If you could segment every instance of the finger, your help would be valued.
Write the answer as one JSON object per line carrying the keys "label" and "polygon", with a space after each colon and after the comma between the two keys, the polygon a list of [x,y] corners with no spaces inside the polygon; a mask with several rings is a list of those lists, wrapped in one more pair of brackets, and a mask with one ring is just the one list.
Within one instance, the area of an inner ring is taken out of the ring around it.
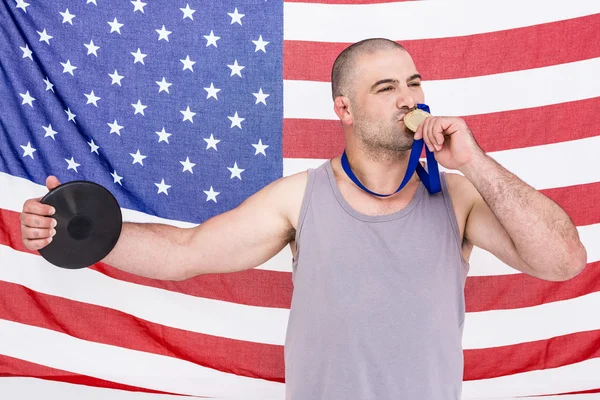
{"label": "finger", "polygon": [[431,141],[431,136],[430,134],[431,130],[431,126],[434,121],[434,118],[429,118],[424,121],[423,125],[423,138],[425,143],[430,151],[433,152],[434,150],[433,145]]}
{"label": "finger", "polygon": [[35,214],[21,213],[20,215],[20,219],[23,226],[33,228],[54,228],[57,223],[56,219]]}
{"label": "finger", "polygon": [[444,129],[443,120],[438,120],[434,126],[433,125],[431,133],[432,135],[432,140],[437,146],[438,150],[441,150],[443,144],[445,140],[444,133],[445,127]]}
{"label": "finger", "polygon": [[52,237],[56,234],[56,230],[53,228],[48,229],[46,228],[32,228],[21,225],[22,239],[24,240],[47,239]]}
{"label": "finger", "polygon": [[417,128],[417,129],[414,136],[414,140],[418,140],[422,138],[423,136],[423,132],[422,127],[423,129],[423,123],[421,123]]}
{"label": "finger", "polygon": [[46,186],[48,190],[51,190],[60,185],[60,183],[58,179],[54,176],[48,176],[46,180]]}
{"label": "finger", "polygon": [[45,239],[23,240],[25,247],[30,250],[39,250],[44,247],[48,245],[52,240],[52,238],[48,238],[46,239]]}
{"label": "finger", "polygon": [[30,199],[25,202],[23,208],[24,213],[34,214],[46,216],[47,215],[53,215],[55,212],[55,208],[49,205],[40,203],[41,198],[37,198],[33,199]]}

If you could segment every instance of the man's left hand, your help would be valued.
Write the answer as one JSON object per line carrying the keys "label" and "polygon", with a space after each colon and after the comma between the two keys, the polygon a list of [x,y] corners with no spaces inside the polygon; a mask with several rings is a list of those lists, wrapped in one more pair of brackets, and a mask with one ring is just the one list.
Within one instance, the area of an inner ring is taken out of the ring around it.
{"label": "man's left hand", "polygon": [[422,122],[417,129],[414,138],[416,140],[423,138],[426,146],[433,152],[438,163],[448,169],[455,170],[459,170],[476,156],[483,153],[466,123],[463,119],[456,117],[429,117]]}

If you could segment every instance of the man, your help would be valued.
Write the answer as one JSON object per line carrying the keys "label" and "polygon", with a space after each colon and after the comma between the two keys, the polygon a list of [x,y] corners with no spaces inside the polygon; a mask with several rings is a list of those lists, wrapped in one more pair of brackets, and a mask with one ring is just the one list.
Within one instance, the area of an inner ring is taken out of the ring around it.
{"label": "man", "polygon": [[[339,156],[317,168],[274,181],[237,207],[189,230],[158,224],[125,224],[117,246],[103,261],[122,270],[156,279],[183,280],[199,274],[241,271],[261,265],[289,244],[292,250],[294,290],[285,346],[286,397],[293,400],[318,399],[460,399],[463,368],[461,340],[465,313],[463,291],[473,245],[488,250],[512,268],[542,279],[558,281],[570,279],[582,271],[588,257],[570,217],[556,204],[511,174],[482,151],[463,119],[452,117],[428,117],[414,134],[406,128],[402,117],[425,100],[420,76],[409,54],[397,43],[383,39],[369,39],[355,44],[343,51],[334,63],[332,77],[334,108],[343,128],[349,165],[361,183],[375,193],[392,194],[404,178],[413,141],[422,138],[442,166],[462,173],[441,173],[442,192],[429,195],[415,173],[401,191],[387,197],[374,196],[361,189],[344,173]],[[21,216],[23,240],[28,249],[38,250],[51,242],[55,224],[50,208],[33,198],[25,202]],[[46,181],[49,190],[60,184],[53,176]],[[501,134],[501,127],[492,127]]]}

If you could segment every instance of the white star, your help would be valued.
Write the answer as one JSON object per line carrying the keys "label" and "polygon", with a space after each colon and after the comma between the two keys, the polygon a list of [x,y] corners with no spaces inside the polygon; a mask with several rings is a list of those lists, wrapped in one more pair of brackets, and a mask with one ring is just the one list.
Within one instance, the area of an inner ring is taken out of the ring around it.
{"label": "white star", "polygon": [[77,169],[77,167],[81,165],[75,162],[73,157],[70,158],[72,159],[66,159],[64,160],[68,163],[68,167],[67,170],[72,169],[76,172],[78,172]]}
{"label": "white star", "polygon": [[76,114],[72,113],[70,110],[70,108],[66,109],[68,110],[64,110],[68,117],[68,121],[73,121],[75,124],[75,120]]}
{"label": "white star", "polygon": [[207,91],[207,99],[214,97],[218,101],[217,94],[221,89],[215,88],[212,82],[209,88],[205,88],[203,89]]}
{"label": "white star", "polygon": [[65,12],[59,12],[63,18],[62,24],[63,23],[69,23],[72,25],[73,25],[72,20],[75,16],[75,15],[69,13],[68,7]]}
{"label": "white star", "polygon": [[26,147],[22,145],[20,146],[24,151],[23,157],[29,156],[30,157],[33,159],[34,159],[33,154],[36,150],[36,149],[31,147],[30,142],[28,142]]}
{"label": "white star", "polygon": [[193,117],[197,114],[190,110],[189,106],[188,105],[186,110],[179,111],[184,115],[183,120],[184,123],[187,119],[188,120],[193,123]]}
{"label": "white star", "polygon": [[160,132],[155,132],[158,136],[159,134],[159,138],[158,142],[164,141],[168,144],[169,144],[168,137],[172,135],[171,134],[166,132],[164,126]]}
{"label": "white star", "polygon": [[158,190],[157,194],[164,193],[167,195],[169,195],[168,194],[167,190],[172,186],[165,184],[164,178],[163,180],[162,178],[161,183],[155,183],[155,184],[158,188]]}
{"label": "white star", "polygon": [[112,78],[112,82],[111,85],[113,84],[117,84],[120,86],[121,86],[121,82],[120,81],[125,77],[119,75],[116,69],[115,70],[113,74],[107,74]]}
{"label": "white star", "polygon": [[220,192],[216,192],[214,191],[212,185],[209,190],[210,191],[204,191],[204,192],[207,196],[207,202],[210,200],[215,201],[213,202],[217,203],[216,196],[220,194]]}
{"label": "white star", "polygon": [[256,97],[256,101],[255,104],[262,103],[265,105],[266,105],[266,98],[270,96],[270,94],[266,94],[262,92],[262,88],[259,88],[259,92],[257,93],[251,93]]}
{"label": "white star", "polygon": [[134,115],[138,114],[139,113],[145,116],[144,111],[147,106],[142,104],[140,99],[137,100],[139,101],[135,104],[131,104],[135,109]]}
{"label": "white star", "polygon": [[118,125],[116,118],[115,121],[111,124],[112,123],[107,123],[111,129],[109,133],[109,134],[116,133],[120,136],[120,130],[125,127],[123,126]]}
{"label": "white star", "polygon": [[254,40],[252,41],[255,45],[256,47],[255,52],[257,52],[260,50],[266,53],[266,45],[270,43],[271,42],[263,41],[262,36],[263,35],[259,35],[259,39],[255,41]]}
{"label": "white star", "polygon": [[221,39],[220,38],[220,37],[214,35],[213,30],[211,30],[210,35],[204,35],[204,37],[207,41],[206,47],[211,46],[209,45],[214,45],[214,47],[218,47],[217,44],[217,40]]}
{"label": "white star", "polygon": [[231,24],[237,23],[240,25],[242,25],[241,18],[245,16],[245,14],[239,14],[237,8],[235,8],[234,13],[228,13],[232,20],[231,19]]}
{"label": "white star", "polygon": [[228,120],[229,118],[231,120],[231,124],[230,128],[232,128],[235,126],[240,127],[238,128],[242,129],[241,124],[241,122],[245,120],[245,118],[238,117],[238,115],[237,111],[236,111],[233,117],[228,116]]}
{"label": "white star", "polygon": [[45,41],[49,46],[49,40],[53,38],[53,36],[48,35],[45,28],[42,32],[37,31],[37,32],[40,36],[39,42],[40,41]]}
{"label": "white star", "polygon": [[131,52],[130,54],[134,56],[135,60],[134,59],[134,64],[139,62],[145,65],[144,62],[144,58],[148,55],[146,54],[141,53],[140,48],[138,48],[137,52]]}
{"label": "white star", "polygon": [[22,58],[28,58],[32,60],[33,61],[32,55],[32,51],[29,48],[27,43],[25,47],[20,47],[20,48],[23,52],[23,54]]}
{"label": "white star", "polygon": [[260,138],[259,141],[257,144],[252,144],[252,146],[256,149],[255,154],[256,155],[258,155],[260,153],[266,156],[265,149],[269,147],[268,145],[263,145],[262,141]]}
{"label": "white star", "polygon": [[221,141],[219,140],[214,138],[213,134],[211,134],[210,138],[204,138],[204,139],[207,143],[206,151],[207,150],[210,148],[214,148],[216,151],[217,149],[216,145]]}
{"label": "white star", "polygon": [[96,0],[87,0],[86,4],[92,3],[97,6]]}
{"label": "white star", "polygon": [[185,172],[187,170],[193,174],[192,168],[196,165],[195,163],[191,163],[188,156],[185,161],[180,161],[180,162],[183,166],[183,171],[181,172]]}
{"label": "white star", "polygon": [[86,103],[87,104],[92,104],[97,107],[97,101],[101,99],[100,97],[95,96],[93,89],[90,94],[84,94],[87,98],[88,99]]}
{"label": "white star", "polygon": [[133,160],[132,164],[139,163],[143,166],[143,159],[144,159],[148,156],[141,155],[138,149],[136,154],[130,153],[130,155],[134,158],[134,162]]}
{"label": "white star", "polygon": [[25,91],[27,92],[24,94],[19,93],[19,95],[23,98],[22,105],[29,104],[33,109],[33,105],[32,102],[36,100],[36,99],[32,97],[29,93],[29,91]]}
{"label": "white star", "polygon": [[87,55],[94,54],[98,58],[97,51],[100,47],[94,45],[93,40],[92,41],[91,39],[89,44],[85,44],[84,42],[84,46],[88,49]]}
{"label": "white star", "polygon": [[60,63],[63,67],[63,73],[69,73],[73,76],[74,76],[73,71],[78,68],[70,64],[70,60],[66,60],[68,61],[65,63]]}
{"label": "white star", "polygon": [[113,21],[108,23],[111,27],[111,31],[108,33],[116,32],[121,35],[120,28],[124,26],[125,25],[118,22],[116,16]]}
{"label": "white star", "polygon": [[180,60],[184,65],[183,70],[189,69],[190,70],[193,72],[193,66],[196,62],[190,60],[189,55],[187,55],[185,60]]}
{"label": "white star", "polygon": [[27,10],[26,9],[30,4],[25,2],[24,0],[16,0],[16,7],[19,8],[21,8],[26,14]]}
{"label": "white star", "polygon": [[45,131],[45,136],[43,137],[48,137],[50,136],[54,141],[55,139],[54,135],[58,133],[59,132],[54,131],[50,123],[48,126],[49,127],[43,126],[42,126]]}
{"label": "white star", "polygon": [[50,82],[48,76],[44,81],[44,82],[46,85],[46,91],[50,90],[54,93],[53,85],[54,86],[51,82]]}
{"label": "white star", "polygon": [[144,12],[144,5],[145,7],[147,3],[143,3],[141,0],[137,0],[135,1],[131,1],[131,2],[134,6],[134,12],[137,11],[141,11],[143,14]]}
{"label": "white star", "polygon": [[159,86],[159,93],[163,91],[169,93],[169,87],[173,84],[171,83],[166,82],[165,77],[164,78],[163,76],[162,81],[156,81],[156,82]]}
{"label": "white star", "polygon": [[240,77],[242,77],[241,72],[241,70],[245,68],[245,66],[238,65],[237,60],[236,58],[233,65],[227,65],[231,70],[231,72],[230,76],[237,75]]}
{"label": "white star", "polygon": [[93,139],[92,138],[91,142],[87,142],[88,144],[91,148],[91,152],[93,152],[99,155],[98,151],[97,151],[99,148],[100,147],[96,145]]}
{"label": "white star", "polygon": [[112,183],[117,183],[122,186],[121,180],[124,178],[120,176],[116,173],[116,170],[113,170],[113,173],[111,173],[112,178],[113,176],[114,182]]}
{"label": "white star", "polygon": [[242,172],[246,170],[238,168],[237,163],[238,162],[235,162],[233,167],[231,168],[227,167],[227,169],[231,172],[231,176],[230,179],[232,179],[235,177],[236,177],[240,180],[242,180],[241,175]]}
{"label": "white star", "polygon": [[162,39],[166,40],[167,42],[169,41],[168,36],[173,32],[166,30],[164,25],[163,24],[161,29],[157,29],[155,30],[159,35],[159,41]]}
{"label": "white star", "polygon": [[186,8],[180,8],[180,9],[183,13],[184,14],[183,19],[187,18],[191,18],[189,19],[193,20],[193,13],[197,10],[190,9],[189,4],[186,4]]}

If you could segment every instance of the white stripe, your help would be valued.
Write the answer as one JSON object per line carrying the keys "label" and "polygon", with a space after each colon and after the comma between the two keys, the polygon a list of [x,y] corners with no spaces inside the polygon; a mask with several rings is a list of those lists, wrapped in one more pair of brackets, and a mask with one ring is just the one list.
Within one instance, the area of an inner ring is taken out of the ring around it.
{"label": "white stripe", "polygon": [[[529,396],[546,394],[565,393],[597,389],[600,387],[600,381],[598,371],[600,371],[600,358],[595,358],[578,363],[549,369],[533,371],[490,379],[463,382],[463,399],[497,399],[497,397]],[[572,395],[573,399],[600,399],[600,394],[590,394],[591,398],[584,395]],[[571,396],[554,396],[552,397],[538,397],[538,400],[545,400],[550,398],[563,399]],[[514,329],[521,329],[518,325],[514,327]]]}
{"label": "white stripe", "polygon": [[[0,382],[0,392],[12,400],[49,399],[74,400],[103,400],[107,399],[116,400],[182,400],[181,396],[143,393],[139,392],[133,392],[65,383],[33,378],[9,377],[1,377]],[[576,395],[548,396],[542,398],[538,397],[519,397],[519,400],[596,400],[600,398],[600,394],[578,394]],[[480,389],[471,383],[482,384],[489,386],[496,384],[485,381],[478,382],[466,382],[468,393],[462,395],[462,400],[490,400],[489,394],[494,392],[486,392],[480,396],[472,396],[471,393]],[[222,397],[211,398],[211,400],[244,400],[246,396],[240,398]],[[515,397],[498,397],[494,396],[492,400],[515,400]],[[268,400],[283,400],[283,397],[275,397]],[[199,397],[188,397],[192,399],[199,399]]]}
{"label": "white stripe", "polygon": [[467,313],[462,344],[463,342],[464,349],[479,349],[509,345],[548,339],[558,336],[580,332],[600,329],[600,302],[600,292],[594,292],[576,298],[517,309],[474,312]]}
{"label": "white stripe", "polygon": [[0,320],[0,354],[67,371],[123,384],[173,393],[203,396],[245,396],[249,398],[282,397],[284,393],[284,384],[225,373],[208,368],[180,359],[113,346],[79,339],[55,331],[4,320]]}
{"label": "white stripe", "polygon": [[[489,276],[515,274],[521,273],[519,271],[507,265],[490,253],[478,247],[474,247],[470,260],[470,265],[469,276]],[[600,243],[600,223],[590,225],[577,227],[580,238],[587,251],[587,264],[600,261],[600,246],[597,245]]]}
{"label": "white stripe", "polygon": [[[599,155],[600,143],[600,131],[598,136],[564,142],[486,153],[504,167],[536,189],[541,190],[600,182],[600,159]],[[286,159],[284,161],[284,175],[288,176],[323,164],[327,160],[321,159]],[[440,165],[440,171],[450,171]]]}
{"label": "white stripe", "polygon": [[[425,101],[431,108],[433,115],[464,116],[538,107],[598,97],[600,96],[600,79],[597,79],[597,73],[600,69],[600,57],[586,60],[534,69],[457,79],[424,81],[422,85],[425,96]],[[284,80],[284,118],[339,120],[333,110],[333,102],[331,96],[331,84],[327,82]]]}
{"label": "white stripe", "polygon": [[97,387],[53,381],[42,379],[15,377],[2,377],[0,380],[0,391],[7,399],[16,400],[47,399],[76,400],[103,400],[107,399],[114,400],[182,400],[181,395],[169,395],[138,392]]}
{"label": "white stripe", "polygon": [[0,280],[19,284],[39,292],[97,305],[121,311],[152,322],[194,332],[246,341],[282,345],[284,341],[289,310],[285,309],[251,306],[198,297],[113,279],[92,269],[69,270],[56,267],[50,264],[40,256],[16,251],[6,246],[0,246],[0,258],[3,266],[0,270]]}
{"label": "white stripe", "polygon": [[[0,185],[4,193],[10,193],[10,196],[0,196],[0,208],[20,212],[26,199],[42,197],[48,193],[48,189],[43,185],[38,184],[21,177],[13,176],[4,172],[0,172]],[[124,221],[150,223],[160,223],[188,228],[198,225],[182,221],[172,220],[162,218],[132,210],[121,208]]]}
{"label": "white stripe", "polygon": [[545,0],[542,7],[538,1],[526,0],[506,0],[499,2],[484,2],[476,0],[468,1],[436,2],[414,2],[359,5],[335,5],[292,3],[284,2],[284,40],[290,40],[352,43],[370,37],[383,37],[395,40],[408,40],[470,35],[517,28],[574,18],[600,12],[600,5],[597,1],[581,0],[571,0],[567,8],[562,0]]}

